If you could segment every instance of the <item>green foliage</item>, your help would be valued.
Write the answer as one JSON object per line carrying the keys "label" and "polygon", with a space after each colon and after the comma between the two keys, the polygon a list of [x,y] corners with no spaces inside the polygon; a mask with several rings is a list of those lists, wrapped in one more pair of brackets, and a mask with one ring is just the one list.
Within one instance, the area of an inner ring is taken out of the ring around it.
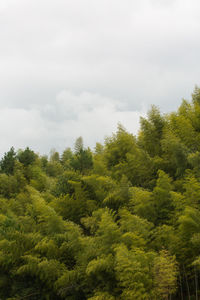
{"label": "green foliage", "polygon": [[75,154],[71,157],[70,162],[70,166],[75,170],[80,172],[81,173],[88,173],[88,170],[92,169],[93,165],[93,163],[92,154],[90,149],[85,149],[83,145],[83,141],[82,137],[80,137],[76,140],[75,145]]}
{"label": "green foliage", "polygon": [[60,196],[67,195],[67,194],[71,195],[73,194],[75,190],[73,185],[72,182],[80,182],[80,179],[81,177],[79,173],[74,171],[68,170],[70,171],[66,171],[61,175],[57,177],[57,182],[55,187],[53,191],[53,192],[55,195],[56,196]]}
{"label": "green foliage", "polygon": [[70,169],[70,162],[73,156],[73,154],[70,148],[68,148],[64,150],[61,157],[61,162],[63,166],[64,170]]}
{"label": "green foliage", "polygon": [[171,218],[170,214],[172,213],[173,209],[173,203],[171,198],[171,194],[170,192],[172,188],[171,185],[171,180],[167,174],[164,171],[160,170],[158,172],[158,178],[156,184],[156,186],[153,191],[153,195],[154,199],[156,214],[156,222],[155,220],[156,225],[162,224],[166,222]]}
{"label": "green foliage", "polygon": [[154,263],[153,273],[155,289],[156,298],[159,299],[168,299],[168,295],[169,296],[175,292],[177,288],[177,274],[178,272],[176,260],[174,256],[170,256],[168,252],[166,250],[162,250],[161,252],[160,250],[159,256],[155,258]]}
{"label": "green foliage", "polygon": [[117,132],[115,135],[114,133],[112,137],[106,139],[105,144],[105,158],[107,166],[109,169],[117,165],[122,162],[126,161],[127,159],[127,153],[131,153],[135,147],[136,141],[135,137],[131,134],[130,134],[124,129],[122,125],[121,126],[119,123]]}
{"label": "green foliage", "polygon": [[98,292],[92,297],[87,299],[90,300],[115,300],[115,297],[114,297],[107,292]]}
{"label": "green foliage", "polygon": [[92,155],[92,154],[89,148],[87,149],[80,149],[80,151],[75,153],[76,154],[72,157],[70,165],[71,165],[74,170],[79,171],[82,173],[87,173],[88,170],[92,169],[93,164]]}
{"label": "green foliage", "polygon": [[183,144],[179,138],[175,136],[172,132],[168,131],[167,131],[163,137],[162,141],[161,142],[163,153],[164,160],[168,163],[164,166],[167,172],[171,175],[175,177],[182,176],[185,170],[188,166],[188,161],[187,157],[189,152],[185,145]]}
{"label": "green foliage", "polygon": [[6,173],[8,175],[13,174],[16,157],[16,154],[14,149],[12,146],[11,148],[8,152],[3,155],[5,156],[1,159],[0,164],[0,169],[2,173]]}
{"label": "green foliage", "polygon": [[148,240],[153,224],[152,224],[146,220],[136,215],[131,214],[127,209],[122,209],[119,211],[120,221],[119,219],[120,227],[121,231],[124,233],[133,233],[135,234],[134,239],[137,236],[142,238],[144,242],[148,242]]}
{"label": "green foliage", "polygon": [[138,249],[134,249],[129,251],[123,244],[115,248],[116,254],[116,264],[115,268],[118,280],[121,287],[121,295],[120,299],[151,299],[153,295],[153,290],[152,269],[152,262],[154,258],[155,254],[152,252],[146,253],[143,251]]}
{"label": "green foliage", "polygon": [[4,174],[0,174],[0,195],[4,196],[2,197],[10,198],[15,195],[18,191],[18,186],[16,178],[13,176]]}
{"label": "green foliage", "polygon": [[107,209],[105,209],[100,211],[101,214],[100,219],[97,224],[99,225],[95,234],[97,242],[100,247],[102,253],[106,254],[111,252],[112,254],[113,252],[113,248],[116,244],[120,243],[121,235],[121,233],[116,222],[115,221],[116,217],[114,213]]}
{"label": "green foliage", "polygon": [[192,103],[184,100],[177,111],[163,116],[154,105],[145,118],[141,118],[141,127],[137,137],[127,132],[120,123],[116,133],[106,139],[104,144],[97,143],[94,151],[84,147],[82,136],[76,140],[74,151],[67,147],[61,155],[53,149],[49,156],[40,156],[28,148],[15,152],[13,147],[0,159],[0,299],[48,299],[91,300],[174,299],[197,299],[200,292],[198,284],[200,273],[200,95],[200,89],[196,87],[192,96]]}
{"label": "green foliage", "polygon": [[153,193],[147,190],[141,189],[143,188],[132,187],[130,193],[131,191],[131,197],[128,206],[129,210],[135,214],[152,222],[155,222],[156,214],[156,207],[154,202]]}
{"label": "green foliage", "polygon": [[141,128],[139,136],[139,142],[142,147],[147,151],[150,156],[154,156],[162,154],[161,153],[161,139],[163,134],[163,130],[165,125],[165,117],[162,116],[159,111],[154,105],[148,113],[147,119],[143,118],[140,119]]}
{"label": "green foliage", "polygon": [[195,177],[190,174],[186,177],[186,179],[184,185],[185,190],[184,195],[186,199],[186,203],[194,207],[199,207],[200,201],[200,183]]}
{"label": "green foliage", "polygon": [[103,202],[108,207],[117,211],[120,207],[125,206],[128,202],[130,198],[130,193],[129,189],[130,185],[126,177],[126,176],[123,175],[117,187],[117,185],[112,189],[105,198]]}
{"label": "green foliage", "polygon": [[23,164],[25,166],[29,166],[27,165],[33,164],[33,163],[36,159],[36,154],[31,150],[27,147],[24,151],[19,151],[17,155],[19,162]]}
{"label": "green foliage", "polygon": [[194,92],[193,92],[192,96],[192,100],[194,104],[196,104],[200,105],[200,90],[198,86],[195,86]]}

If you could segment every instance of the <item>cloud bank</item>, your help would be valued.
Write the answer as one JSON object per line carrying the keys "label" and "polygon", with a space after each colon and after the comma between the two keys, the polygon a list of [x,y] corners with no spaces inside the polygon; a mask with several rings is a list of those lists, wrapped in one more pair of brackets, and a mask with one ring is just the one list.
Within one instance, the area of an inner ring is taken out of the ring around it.
{"label": "cloud bank", "polygon": [[44,154],[48,154],[51,148],[55,147],[60,152],[69,147],[73,147],[76,138],[82,135],[86,146],[94,147],[97,142],[103,142],[106,135],[110,134],[116,130],[118,122],[122,123],[130,132],[137,133],[140,115],[144,115],[145,111],[135,111],[127,110],[123,102],[114,99],[103,97],[97,94],[93,94],[88,92],[83,92],[80,94],[74,94],[69,91],[64,90],[57,95],[54,103],[42,105],[33,105],[32,109],[12,108],[4,108],[0,109],[0,134],[2,142],[0,146],[1,154],[13,145],[17,149],[27,146]]}
{"label": "cloud bank", "polygon": [[152,104],[158,105],[164,112],[177,109],[183,97],[189,99],[195,84],[200,84],[200,2],[196,0],[121,0],[49,0],[1,0],[0,8],[0,125],[1,141],[0,152],[5,151],[12,145],[16,148],[30,146],[39,151],[48,152],[53,147],[60,149],[66,146],[72,146],[74,141],[77,136],[83,135],[86,143],[92,146],[97,141],[103,140],[104,135],[109,135],[116,128],[117,122],[122,122],[127,129],[137,133],[139,114],[143,114]]}

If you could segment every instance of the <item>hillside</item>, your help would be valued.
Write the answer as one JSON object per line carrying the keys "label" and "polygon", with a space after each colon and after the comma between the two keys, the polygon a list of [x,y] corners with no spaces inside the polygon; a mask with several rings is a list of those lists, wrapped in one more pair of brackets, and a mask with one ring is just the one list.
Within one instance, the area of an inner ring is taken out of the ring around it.
{"label": "hillside", "polygon": [[128,132],[120,124],[117,131],[102,144],[97,143],[94,151],[85,147],[81,137],[76,140],[74,149],[66,148],[61,155],[54,150],[49,157],[40,155],[28,148],[21,150],[9,149],[0,162],[0,299],[69,299],[73,300],[156,299],[198,299],[200,295],[199,277],[200,273],[200,88],[195,88],[191,102],[184,100],[176,112],[163,114],[153,105],[146,118],[141,118],[140,130],[137,137]]}

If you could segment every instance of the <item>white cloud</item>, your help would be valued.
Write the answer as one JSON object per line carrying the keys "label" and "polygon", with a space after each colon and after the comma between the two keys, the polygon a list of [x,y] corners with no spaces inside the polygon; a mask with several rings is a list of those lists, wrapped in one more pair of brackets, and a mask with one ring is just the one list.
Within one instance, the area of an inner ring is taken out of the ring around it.
{"label": "white cloud", "polygon": [[54,104],[37,106],[37,108],[27,109],[16,109],[12,108],[0,109],[0,134],[2,142],[0,146],[0,154],[5,153],[12,145],[17,149],[29,146],[37,152],[48,154],[51,148],[55,148],[61,152],[67,147],[73,147],[76,137],[83,136],[86,146],[94,147],[96,142],[103,142],[106,135],[111,135],[116,129],[119,121],[130,131],[136,134],[139,126],[139,116],[144,115],[144,111],[139,112],[135,111],[121,110],[125,107],[119,100],[115,101],[114,99],[104,98],[99,95],[86,92],[79,94],[74,94],[69,91],[61,91],[58,95]]}
{"label": "white cloud", "polygon": [[72,138],[82,135],[89,144],[101,139],[105,134],[109,134],[120,119],[129,130],[137,127],[134,120],[132,127],[132,119],[137,119],[138,112],[143,111],[143,107],[149,107],[151,103],[158,105],[165,111],[176,109],[183,97],[189,98],[195,84],[200,84],[200,70],[199,66],[200,56],[200,2],[196,0],[108,0],[28,0],[1,0],[0,5],[0,80],[1,84],[0,95],[0,114],[7,117],[0,118],[2,145],[33,145],[36,149],[47,152],[49,147],[58,145],[60,150],[64,144],[72,143]]}
{"label": "white cloud", "polygon": [[[199,83],[200,74],[198,63],[200,54],[200,44],[199,40],[200,28],[200,6],[199,1],[176,0],[172,1],[142,0],[131,1],[103,0],[65,0],[52,1],[40,0],[21,0],[17,1],[9,0],[2,0],[0,35],[1,40],[0,77],[3,87],[0,93],[2,103],[8,102],[12,105],[23,107],[29,103],[54,101],[57,92],[63,89],[71,89],[80,92],[85,90],[114,98],[123,98],[132,108],[141,109],[140,103],[160,103],[163,108],[174,108],[184,94],[187,98],[194,85]],[[182,94],[178,87],[182,84]],[[169,100],[173,91],[174,98]]]}

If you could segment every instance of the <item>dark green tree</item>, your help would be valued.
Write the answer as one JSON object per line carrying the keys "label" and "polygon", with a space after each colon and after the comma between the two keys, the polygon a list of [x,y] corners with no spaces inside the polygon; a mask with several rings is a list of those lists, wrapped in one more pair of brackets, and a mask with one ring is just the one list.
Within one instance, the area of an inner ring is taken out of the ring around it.
{"label": "dark green tree", "polygon": [[23,152],[22,150],[18,152],[17,157],[20,163],[21,163],[25,166],[28,167],[26,166],[33,164],[35,162],[37,155],[33,152],[35,151],[30,150],[28,146]]}
{"label": "dark green tree", "polygon": [[15,163],[16,159],[16,155],[15,151],[13,147],[11,147],[9,151],[6,153],[5,153],[3,158],[1,159],[0,164],[0,169],[2,173],[7,173],[5,174],[9,175],[13,174],[14,170]]}

